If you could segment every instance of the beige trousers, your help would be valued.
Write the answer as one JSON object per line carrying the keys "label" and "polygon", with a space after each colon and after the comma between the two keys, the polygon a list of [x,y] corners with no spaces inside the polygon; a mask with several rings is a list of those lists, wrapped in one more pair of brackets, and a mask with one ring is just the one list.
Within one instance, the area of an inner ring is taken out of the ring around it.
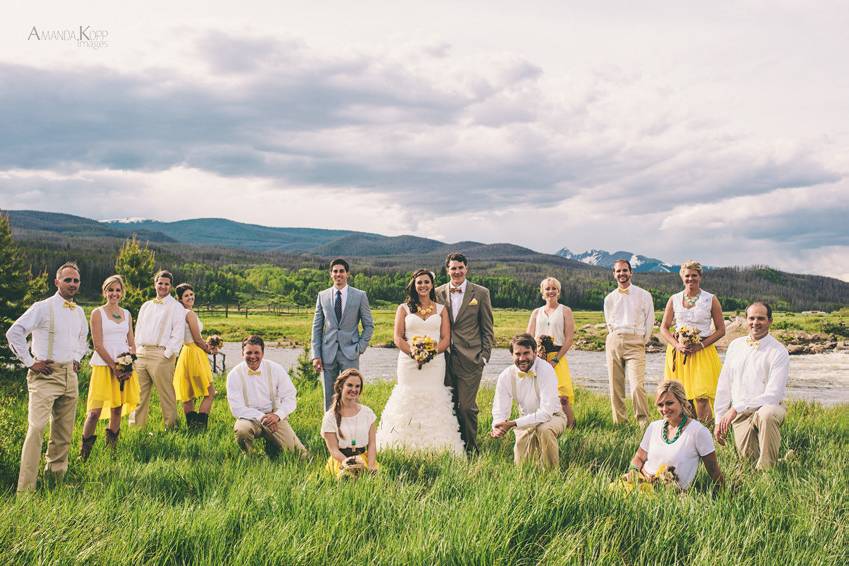
{"label": "beige trousers", "polygon": [[543,469],[559,469],[559,444],[558,439],[567,426],[566,416],[557,411],[549,421],[524,429],[514,428],[515,437],[514,454],[514,461],[517,465],[528,462],[540,465]]}
{"label": "beige trousers", "polygon": [[147,348],[141,347],[135,366],[140,388],[139,404],[129,418],[129,425],[144,426],[147,422],[149,412],[152,386],[156,387],[163,417],[165,428],[173,428],[176,423],[177,414],[176,405],[176,396],[173,384],[173,378],[177,357],[176,353],[166,360],[164,356],[164,348]]}
{"label": "beige trousers", "polygon": [[757,410],[738,414],[731,423],[734,433],[735,444],[738,454],[745,458],[756,460],[756,469],[763,470],[771,468],[777,462],[781,441],[780,426],[783,422],[786,415],[786,408],[781,405],[764,405]]}
{"label": "beige trousers", "polygon": [[631,396],[637,421],[647,423],[649,419],[649,413],[645,389],[645,350],[644,337],[641,335],[608,333],[605,346],[613,420],[614,424],[619,424],[627,422],[627,418],[625,402],[625,378],[629,380],[632,390]]}
{"label": "beige trousers", "polygon": [[298,438],[287,419],[283,419],[278,422],[276,431],[272,432],[258,421],[239,418],[234,425],[234,433],[236,442],[245,453],[250,453],[255,439],[261,437],[266,440],[266,452],[274,456],[282,450],[296,451],[301,454],[306,454],[306,450]]}
{"label": "beige trousers", "polygon": [[29,395],[28,414],[28,430],[22,447],[20,468],[17,488],[18,492],[31,491],[35,489],[41,455],[44,431],[49,420],[51,424],[46,458],[45,475],[51,474],[57,479],[61,479],[68,467],[68,455],[73,431],[78,393],[78,379],[72,363],[64,364],[53,363],[53,372],[49,375],[44,375],[30,371],[26,374]]}

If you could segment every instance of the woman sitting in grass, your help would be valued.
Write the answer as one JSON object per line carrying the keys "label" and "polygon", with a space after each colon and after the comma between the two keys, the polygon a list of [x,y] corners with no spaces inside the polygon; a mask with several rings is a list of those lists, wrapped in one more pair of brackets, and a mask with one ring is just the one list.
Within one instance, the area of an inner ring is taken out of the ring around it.
{"label": "woman sitting in grass", "polygon": [[363,378],[358,370],[352,368],[340,373],[333,386],[334,393],[330,408],[325,414],[322,422],[321,431],[330,454],[326,469],[338,478],[356,474],[365,469],[373,472],[377,471],[376,452],[376,415],[370,408],[358,402],[363,389]]}
{"label": "woman sitting in grass", "polygon": [[696,419],[683,387],[678,381],[666,380],[657,387],[656,404],[663,418],[653,422],[647,427],[639,447],[631,462],[631,470],[625,479],[633,481],[655,483],[667,483],[676,485],[684,491],[690,486],[696,474],[699,460],[703,462],[708,473],[717,486],[722,486],[723,477],[719,467],[711,434],[709,430]]}

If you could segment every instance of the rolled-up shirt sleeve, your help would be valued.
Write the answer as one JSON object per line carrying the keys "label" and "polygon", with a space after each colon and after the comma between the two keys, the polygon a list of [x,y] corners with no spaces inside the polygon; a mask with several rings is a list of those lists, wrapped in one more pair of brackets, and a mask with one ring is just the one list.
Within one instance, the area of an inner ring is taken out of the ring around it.
{"label": "rolled-up shirt sleeve", "polygon": [[32,366],[35,361],[30,352],[27,341],[27,337],[37,325],[41,323],[41,310],[39,304],[34,304],[28,308],[26,312],[13,323],[6,333],[6,337],[10,348],[17,358],[28,368]]}
{"label": "rolled-up shirt sleeve", "polygon": [[650,293],[645,292],[644,297],[645,332],[644,337],[644,342],[648,343],[651,339],[654,327],[654,323],[655,319],[654,314],[654,306],[653,299]]}
{"label": "rolled-up shirt sleeve", "polygon": [[774,349],[769,369],[769,374],[764,391],[759,395],[750,401],[745,410],[757,409],[765,405],[778,405],[784,400],[786,391],[786,386],[789,376],[789,355],[786,349],[782,348],[778,349]]}
{"label": "rolled-up shirt sleeve", "polygon": [[719,421],[731,406],[731,388],[732,374],[733,370],[731,366],[729,358],[733,356],[733,351],[730,347],[727,353],[725,362],[721,370],[718,380],[714,405],[716,421]]}
{"label": "rolled-up shirt sleeve", "polygon": [[84,313],[80,307],[80,328],[77,340],[77,348],[75,349],[74,360],[79,363],[89,350],[88,343],[88,324]]}
{"label": "rolled-up shirt sleeve", "polygon": [[508,419],[512,408],[512,399],[509,381],[513,378],[510,374],[510,368],[506,368],[499,376],[496,385],[492,409],[492,426],[494,430],[496,424],[503,422]]}
{"label": "rolled-up shirt sleeve", "polygon": [[549,421],[556,412],[562,410],[557,392],[557,379],[553,369],[549,371],[540,371],[540,363],[537,363],[537,374],[536,379],[538,380],[540,401],[538,410],[528,413],[516,419],[516,424],[518,428],[526,428]]}
{"label": "rolled-up shirt sleeve", "polygon": [[169,336],[165,341],[165,347],[164,354],[165,358],[169,358],[179,352],[182,346],[185,335],[185,321],[188,311],[178,302],[172,308],[170,323],[170,331]]}
{"label": "rolled-up shirt sleeve", "polygon": [[277,388],[275,393],[277,396],[277,411],[274,413],[281,419],[286,419],[289,415],[295,411],[297,404],[297,391],[284,368],[280,367],[275,369],[275,379],[277,383]]}

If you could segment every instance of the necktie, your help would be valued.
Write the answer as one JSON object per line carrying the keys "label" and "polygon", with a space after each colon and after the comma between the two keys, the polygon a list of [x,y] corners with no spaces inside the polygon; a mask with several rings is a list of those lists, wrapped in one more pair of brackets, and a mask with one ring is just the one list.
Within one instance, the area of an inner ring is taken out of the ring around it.
{"label": "necktie", "polygon": [[463,292],[461,287],[451,287],[450,289],[450,293],[461,293]]}
{"label": "necktie", "polygon": [[262,374],[261,370],[254,370],[248,369],[248,372],[247,372],[249,376],[258,376]]}
{"label": "necktie", "polygon": [[755,340],[750,336],[748,336],[746,340],[747,345],[752,348],[757,349],[759,345],[759,340]]}
{"label": "necktie", "polygon": [[65,300],[63,306],[63,307],[67,308],[72,309],[76,308],[76,304],[73,302]]}
{"label": "necktie", "polygon": [[630,287],[625,289],[619,288],[617,286],[617,291],[621,294],[628,295],[630,291]]}
{"label": "necktie", "polygon": [[536,377],[536,373],[532,370],[531,370],[527,372],[519,371],[517,372],[518,376],[520,379],[527,378],[532,378]]}
{"label": "necktie", "polygon": [[159,298],[155,298],[154,300],[153,298],[153,303],[156,304],[164,304],[164,300]]}
{"label": "necktie", "polygon": [[342,318],[342,303],[341,290],[337,290],[337,292],[334,306],[334,310],[337,321],[337,323],[340,323]]}

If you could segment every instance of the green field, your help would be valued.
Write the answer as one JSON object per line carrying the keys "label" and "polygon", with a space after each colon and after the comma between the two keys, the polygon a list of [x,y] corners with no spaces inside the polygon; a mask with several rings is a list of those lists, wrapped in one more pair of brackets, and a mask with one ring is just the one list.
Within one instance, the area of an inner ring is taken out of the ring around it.
{"label": "green field", "polygon": [[[315,457],[305,463],[287,455],[274,462],[262,456],[242,458],[232,439],[232,421],[224,398],[218,397],[206,435],[162,431],[158,406],[154,404],[149,430],[124,430],[114,459],[104,449],[101,432],[91,460],[81,464],[77,454],[84,402],[80,406],[70,471],[64,486],[17,499],[13,493],[27,418],[23,373],[0,381],[0,426],[5,433],[0,452],[0,564],[62,563],[333,564],[584,564],[845,564],[849,558],[849,499],[849,405],[826,408],[814,404],[792,403],[783,429],[784,445],[794,448],[799,456],[767,473],[755,473],[737,461],[731,448],[719,448],[719,460],[731,487],[713,497],[703,468],[687,495],[663,492],[654,497],[622,496],[607,487],[624,470],[641,437],[636,427],[614,427],[606,397],[578,390],[576,413],[579,428],[561,438],[561,470],[553,473],[513,468],[510,442],[482,438],[482,456],[471,461],[381,453],[381,474],[341,484],[323,474],[325,452],[319,433],[321,395],[317,388],[300,392],[299,407],[290,422]],[[367,385],[363,400],[379,413],[390,393],[390,384]],[[488,429],[492,390],[481,391],[481,430]],[[86,396],[86,375],[82,375],[81,400]]]}

